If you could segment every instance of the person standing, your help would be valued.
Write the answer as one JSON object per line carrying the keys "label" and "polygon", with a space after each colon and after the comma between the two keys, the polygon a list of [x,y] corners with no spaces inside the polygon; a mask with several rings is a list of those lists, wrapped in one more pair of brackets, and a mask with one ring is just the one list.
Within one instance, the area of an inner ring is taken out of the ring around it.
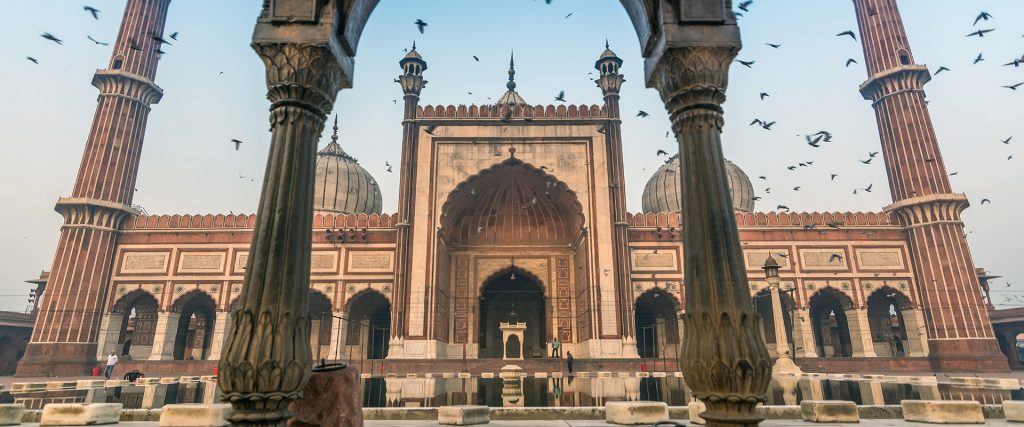
{"label": "person standing", "polygon": [[107,359],[104,375],[106,379],[110,379],[114,367],[118,361],[118,357],[116,355],[115,351],[112,351]]}
{"label": "person standing", "polygon": [[561,358],[561,353],[560,342],[556,336],[553,340],[551,344],[552,351],[551,352],[551,357],[557,357]]}
{"label": "person standing", "polygon": [[570,350],[568,353],[567,351],[567,357],[566,361],[567,365],[568,373],[573,373],[573,367],[574,359],[572,354]]}

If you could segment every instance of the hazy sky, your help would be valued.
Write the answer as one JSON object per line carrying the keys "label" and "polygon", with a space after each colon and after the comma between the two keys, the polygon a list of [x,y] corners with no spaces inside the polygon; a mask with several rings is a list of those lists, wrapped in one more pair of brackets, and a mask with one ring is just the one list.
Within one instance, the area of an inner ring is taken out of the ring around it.
{"label": "hazy sky", "polygon": [[[618,0],[494,0],[383,0],[370,18],[356,58],[355,89],[340,92],[335,108],[341,120],[340,142],[380,182],[386,213],[395,211],[398,171],[386,173],[384,163],[398,164],[401,139],[401,90],[393,81],[400,71],[397,62],[414,39],[429,66],[422,104],[485,104],[503,94],[509,51],[515,48],[518,90],[529,103],[551,103],[561,89],[570,103],[600,103],[600,90],[587,78],[606,38],[624,61],[626,80],[621,99],[629,210],[639,211],[642,186],[663,161],[655,150],[677,151],[674,141],[664,136],[670,125],[657,92],[644,86],[638,40]],[[756,0],[740,22],[744,45],[739,59],[757,61],[750,69],[734,63],[726,107],[725,153],[753,179],[760,211],[784,204],[798,211],[879,211],[891,201],[882,161],[861,165],[868,152],[880,150],[872,107],[856,91],[866,77],[860,44],[834,34],[857,28],[851,0]],[[97,91],[89,84],[95,69],[107,66],[111,49],[87,40],[113,41],[125,0],[88,0],[102,12],[98,21],[82,10],[82,4],[61,0],[5,0],[5,25],[0,26],[0,49],[7,92],[0,104],[0,192],[8,201],[0,216],[0,310],[24,310],[28,286],[22,282],[50,268],[62,218],[52,210],[57,197],[69,196],[96,103]],[[152,214],[254,212],[270,139],[263,66],[248,45],[261,0],[173,0],[166,30],[179,32],[179,41],[165,49],[156,80],[166,95],[152,110],[143,151],[135,201]],[[1024,267],[1018,250],[1024,234],[1014,219],[1024,208],[1024,173],[1017,165],[1024,161],[1024,88],[1015,92],[999,87],[1024,81],[1024,67],[1000,66],[1024,54],[1024,2],[1017,0],[901,0],[900,5],[915,59],[933,69],[949,67],[926,87],[936,131],[956,191],[966,193],[974,204],[964,215],[976,264],[1004,277],[997,281],[997,302],[1024,294]],[[801,135],[830,129],[836,142],[816,150],[805,144]],[[778,121],[770,132],[747,124],[754,118]],[[981,9],[993,14],[994,20],[971,26]],[[979,28],[997,28],[982,39],[963,36]],[[62,47],[39,37],[45,31],[65,40]],[[809,159],[815,165],[790,172],[785,167]],[[427,20],[426,35],[417,33],[415,19]],[[852,190],[874,184],[875,192],[852,195]],[[232,137],[246,142],[235,152]],[[633,117],[639,109],[651,114],[646,118]],[[757,96],[762,90],[772,95],[762,102]],[[766,42],[783,44],[778,50],[765,46]],[[980,52],[986,60],[971,65]],[[860,63],[845,68],[848,57]],[[1007,146],[999,141],[1014,136]]]}

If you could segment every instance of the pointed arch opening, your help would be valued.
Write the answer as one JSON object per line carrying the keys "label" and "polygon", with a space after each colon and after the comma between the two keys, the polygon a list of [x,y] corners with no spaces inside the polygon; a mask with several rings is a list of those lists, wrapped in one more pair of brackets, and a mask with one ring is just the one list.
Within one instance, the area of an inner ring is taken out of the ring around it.
{"label": "pointed arch opening", "polygon": [[677,353],[677,349],[680,342],[678,317],[679,305],[676,298],[664,290],[660,289],[652,289],[645,292],[635,300],[635,322],[637,351],[641,358],[674,357]]}
{"label": "pointed arch opening", "polygon": [[904,294],[886,285],[872,293],[867,300],[867,311],[872,340],[876,354],[883,357],[905,357],[908,353],[908,337],[904,317],[904,312],[913,308],[910,299]]}
{"label": "pointed arch opening", "polygon": [[171,311],[179,315],[172,356],[174,360],[207,360],[210,354],[214,324],[216,315],[216,303],[207,293],[198,290],[194,290],[183,296],[173,305]]}
{"label": "pointed arch opening", "polygon": [[[753,297],[755,308],[761,318],[763,331],[766,344],[777,355],[781,345],[790,346],[793,338],[793,325],[791,311],[795,306],[791,297],[786,293],[780,292],[781,311],[783,322],[783,327],[787,334],[788,342],[780,343],[775,331],[775,319],[772,302],[770,289],[763,289]],[[794,353],[791,348],[790,354]]]}
{"label": "pointed arch opening", "polygon": [[852,343],[849,325],[846,312],[853,309],[852,300],[844,294],[832,288],[824,288],[811,297],[809,301],[809,314],[812,324],[814,341],[817,353],[821,357],[851,357],[853,353]]}
{"label": "pointed arch opening", "polygon": [[346,313],[347,324],[345,348],[346,355],[350,358],[379,359],[385,359],[388,354],[391,320],[391,304],[383,294],[374,290],[365,290],[353,296],[347,304]]}
{"label": "pointed arch opening", "polygon": [[116,352],[121,356],[129,356],[128,358],[143,359],[151,355],[158,315],[158,302],[150,293],[140,290],[136,290],[122,297],[114,306],[113,313],[122,316],[118,335]]}
{"label": "pointed arch opening", "polygon": [[493,275],[484,282],[480,292],[478,319],[479,343],[478,358],[503,358],[502,332],[499,323],[513,323],[526,322],[526,327],[520,344],[524,358],[544,357],[546,349],[548,308],[543,285],[539,279],[521,268],[509,267]]}
{"label": "pointed arch opening", "polygon": [[328,358],[331,353],[330,345],[333,322],[332,309],[332,305],[328,297],[317,291],[311,291],[308,304],[309,308],[310,328],[310,340],[311,352],[314,362],[318,361],[322,358]]}

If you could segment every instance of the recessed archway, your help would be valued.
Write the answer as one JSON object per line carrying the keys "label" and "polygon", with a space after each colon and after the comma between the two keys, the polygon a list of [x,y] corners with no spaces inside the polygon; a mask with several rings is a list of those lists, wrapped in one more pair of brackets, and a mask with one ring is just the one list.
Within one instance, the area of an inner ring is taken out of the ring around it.
{"label": "recessed archway", "polygon": [[911,309],[912,305],[908,297],[902,293],[887,286],[877,290],[867,298],[867,309],[872,341],[875,347],[876,355],[884,357],[902,357],[908,354],[907,344],[908,338],[904,317],[904,311]]}
{"label": "recessed archway", "polygon": [[679,310],[678,303],[672,295],[661,289],[652,289],[639,296],[635,303],[635,320],[637,348],[638,354],[643,358],[668,357],[676,355],[674,350],[678,347],[679,339],[677,314]]}
{"label": "recessed archway", "polygon": [[147,358],[151,352],[155,334],[155,330],[158,316],[158,304],[156,300],[150,293],[140,290],[136,290],[122,297],[114,306],[113,312],[122,316],[117,343],[118,347],[114,350],[120,355],[135,358]]}
{"label": "recessed archway", "polygon": [[318,361],[322,358],[330,358],[333,349],[330,349],[331,337],[333,321],[331,302],[326,296],[317,291],[311,291],[309,300],[310,334],[311,355],[314,361]]}
{"label": "recessed archway", "polygon": [[172,356],[174,360],[206,360],[209,356],[212,343],[212,335],[216,313],[216,304],[212,298],[204,292],[195,290],[181,297],[172,307],[172,311],[178,313],[179,317],[175,336]]}
{"label": "recessed archway", "polygon": [[[755,308],[761,318],[765,342],[770,348],[774,348],[776,355],[780,345],[791,345],[791,342],[779,343],[776,335],[775,326],[775,320],[770,289],[764,289],[753,296]],[[791,310],[794,305],[791,297],[785,293],[780,292],[781,313],[788,340],[793,340],[793,325],[792,321]]]}
{"label": "recessed archway", "polygon": [[846,314],[846,310],[852,309],[853,305],[849,297],[832,288],[824,288],[811,297],[809,304],[813,335],[817,354],[821,357],[852,357],[852,344],[849,326]]}
{"label": "recessed archway", "polygon": [[479,345],[478,358],[502,358],[502,332],[499,327],[501,322],[515,323],[526,322],[526,328],[521,345],[523,358],[546,357],[547,308],[543,286],[540,280],[523,270],[515,267],[510,267],[495,274],[483,283],[481,290],[478,317]]}
{"label": "recessed archway", "polygon": [[383,294],[373,290],[367,290],[356,294],[347,302],[346,317],[346,349],[342,357],[373,359],[383,359],[387,357],[389,344],[391,320],[391,304]]}

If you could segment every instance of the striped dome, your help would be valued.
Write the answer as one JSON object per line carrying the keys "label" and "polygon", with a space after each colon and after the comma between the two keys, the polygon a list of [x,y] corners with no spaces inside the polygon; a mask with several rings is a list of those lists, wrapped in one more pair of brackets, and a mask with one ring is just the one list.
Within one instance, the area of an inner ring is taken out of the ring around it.
{"label": "striped dome", "polygon": [[[681,208],[680,160],[678,154],[671,158],[655,172],[646,185],[642,198],[642,209],[645,213],[668,212],[679,212]],[[748,177],[740,168],[727,159],[725,163],[728,183],[732,196],[734,209],[738,211],[749,212],[754,210],[753,189],[752,184]]]}
{"label": "striped dome", "polygon": [[335,123],[332,141],[319,151],[316,163],[316,172],[314,192],[314,208],[316,212],[380,214],[382,210],[382,197],[377,182],[366,170],[359,165],[357,160],[346,153],[337,142],[337,123]]}

